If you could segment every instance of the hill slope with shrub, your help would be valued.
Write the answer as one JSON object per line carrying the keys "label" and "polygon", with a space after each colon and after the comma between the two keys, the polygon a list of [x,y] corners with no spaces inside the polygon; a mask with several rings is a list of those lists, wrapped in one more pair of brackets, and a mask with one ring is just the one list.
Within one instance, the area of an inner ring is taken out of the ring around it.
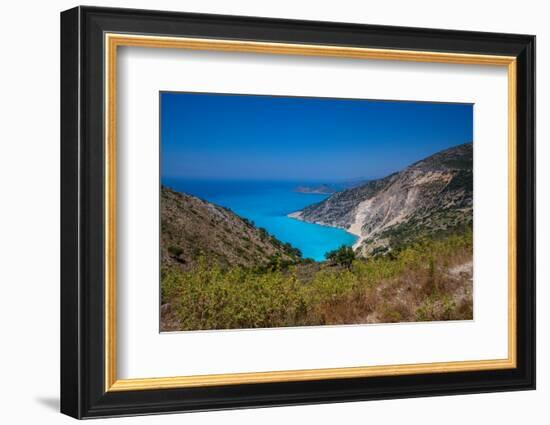
{"label": "hill slope with shrub", "polygon": [[210,264],[225,268],[234,266],[255,267],[269,264],[273,262],[293,262],[299,260],[301,255],[298,250],[282,242],[270,235],[263,229],[255,227],[253,223],[235,214],[228,209],[186,194],[180,193],[165,187],[161,187],[161,263],[163,267],[175,266],[182,270],[188,270],[196,266],[197,260],[201,256],[207,259]]}

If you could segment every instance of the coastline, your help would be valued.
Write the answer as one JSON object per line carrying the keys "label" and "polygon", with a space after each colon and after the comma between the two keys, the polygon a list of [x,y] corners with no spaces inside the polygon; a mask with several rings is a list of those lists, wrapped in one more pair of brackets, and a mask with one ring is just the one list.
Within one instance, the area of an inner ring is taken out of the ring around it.
{"label": "coastline", "polygon": [[338,229],[343,230],[348,233],[356,237],[357,239],[352,246],[353,249],[355,249],[360,246],[360,245],[363,240],[363,236],[351,225],[349,229],[347,228],[336,226],[332,226],[325,223],[304,220],[301,216],[301,211],[297,211],[287,214],[287,217],[300,221],[325,227]]}

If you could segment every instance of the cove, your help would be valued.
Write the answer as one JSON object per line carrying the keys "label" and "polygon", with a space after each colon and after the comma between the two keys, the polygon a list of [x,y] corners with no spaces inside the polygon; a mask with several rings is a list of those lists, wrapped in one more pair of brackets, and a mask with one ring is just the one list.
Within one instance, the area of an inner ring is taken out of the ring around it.
{"label": "cove", "polygon": [[357,237],[341,229],[304,222],[288,217],[288,214],[325,199],[329,195],[321,194],[307,194],[295,192],[293,189],[305,182],[271,181],[199,180],[163,178],[162,183],[174,190],[192,195],[212,203],[229,208],[238,215],[254,222],[257,227],[262,227],[278,239],[300,249],[304,258],[308,258],[318,261],[323,261],[326,253],[343,245],[351,246],[356,242]]}

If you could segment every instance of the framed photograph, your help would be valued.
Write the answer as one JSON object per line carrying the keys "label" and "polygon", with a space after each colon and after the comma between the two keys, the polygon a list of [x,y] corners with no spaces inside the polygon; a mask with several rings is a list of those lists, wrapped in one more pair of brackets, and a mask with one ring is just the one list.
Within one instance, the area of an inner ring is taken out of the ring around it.
{"label": "framed photograph", "polygon": [[61,13],[61,193],[62,197],[61,362],[61,412],[79,418],[535,389],[535,110],[535,36],[86,7],[78,7]]}

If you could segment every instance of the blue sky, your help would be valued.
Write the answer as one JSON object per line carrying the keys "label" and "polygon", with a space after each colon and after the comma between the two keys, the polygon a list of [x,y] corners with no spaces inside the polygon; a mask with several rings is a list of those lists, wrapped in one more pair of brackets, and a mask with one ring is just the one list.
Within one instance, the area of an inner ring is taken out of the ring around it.
{"label": "blue sky", "polygon": [[343,181],[352,179],[382,177],[445,148],[473,141],[473,104],[380,101],[343,99],[262,96],[161,92],[161,178],[229,179],[315,181]]}

